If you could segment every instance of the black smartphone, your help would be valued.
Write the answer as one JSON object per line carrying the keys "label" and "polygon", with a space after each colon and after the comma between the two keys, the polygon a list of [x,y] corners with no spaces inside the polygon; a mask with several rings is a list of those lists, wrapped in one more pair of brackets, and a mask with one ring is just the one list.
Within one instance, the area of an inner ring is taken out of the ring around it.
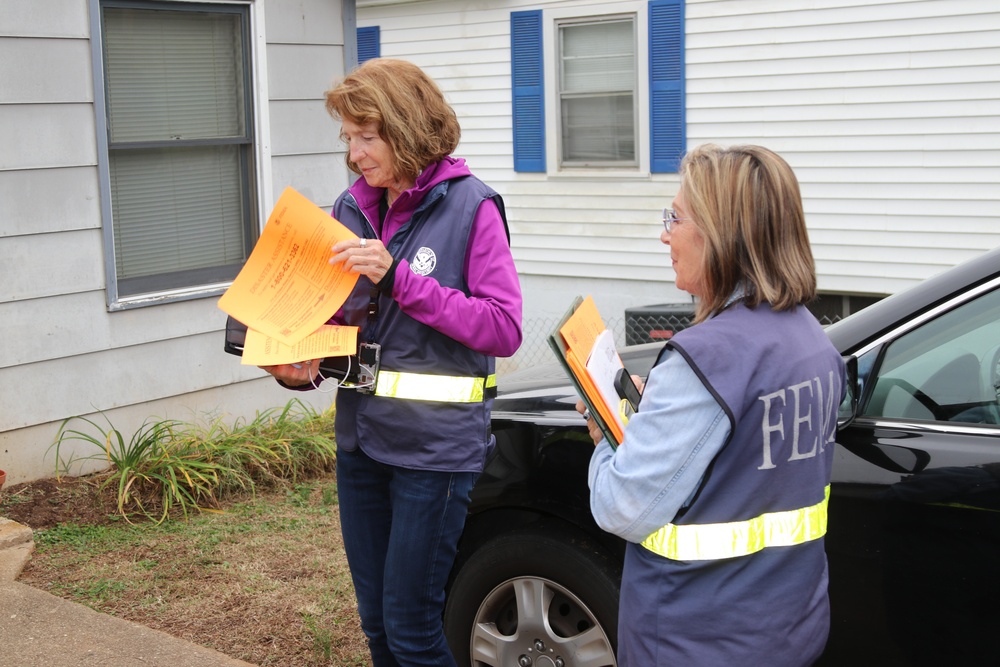
{"label": "black smartphone", "polygon": [[631,376],[626,369],[622,368],[617,372],[614,383],[615,388],[620,398],[626,399],[629,403],[633,411],[637,411],[641,395]]}

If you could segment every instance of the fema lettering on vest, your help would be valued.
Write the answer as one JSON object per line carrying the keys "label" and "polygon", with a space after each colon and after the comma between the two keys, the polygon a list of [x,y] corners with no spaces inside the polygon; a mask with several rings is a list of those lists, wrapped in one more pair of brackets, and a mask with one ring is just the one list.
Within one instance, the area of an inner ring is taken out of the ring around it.
{"label": "fema lettering on vest", "polygon": [[[787,462],[812,458],[825,451],[827,445],[835,440],[834,416],[836,412],[832,403],[837,395],[836,376],[830,371],[825,391],[821,378],[817,376],[809,380],[786,387],[758,398],[763,404],[762,433],[762,463],[757,470],[772,469],[776,467],[772,457],[772,439],[779,439],[787,443],[790,435],[791,447]],[[809,443],[803,447],[803,441]]]}

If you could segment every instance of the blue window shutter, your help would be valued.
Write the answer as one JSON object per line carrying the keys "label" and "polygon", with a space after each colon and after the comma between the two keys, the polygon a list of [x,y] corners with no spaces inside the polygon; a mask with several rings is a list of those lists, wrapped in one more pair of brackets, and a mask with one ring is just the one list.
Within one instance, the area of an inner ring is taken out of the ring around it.
{"label": "blue window shutter", "polygon": [[542,10],[511,12],[512,105],[514,169],[518,172],[546,172],[545,150],[542,21]]}
{"label": "blue window shutter", "polygon": [[380,30],[378,26],[362,27],[357,29],[357,40],[358,62],[359,65],[367,60],[380,57]]}
{"label": "blue window shutter", "polygon": [[681,158],[686,150],[684,5],[682,0],[650,0],[649,5],[650,110],[651,150],[650,166],[653,173],[677,172]]}

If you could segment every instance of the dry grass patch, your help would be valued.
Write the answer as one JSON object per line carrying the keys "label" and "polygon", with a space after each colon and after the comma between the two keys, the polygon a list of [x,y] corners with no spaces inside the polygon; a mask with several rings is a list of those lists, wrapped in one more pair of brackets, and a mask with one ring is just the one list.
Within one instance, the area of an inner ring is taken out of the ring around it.
{"label": "dry grass patch", "polygon": [[[293,485],[286,484],[228,503],[222,512],[194,513],[187,520],[134,524],[114,519],[115,505],[106,508],[105,521],[94,524],[63,523],[35,531],[36,550],[20,581],[89,606],[95,609],[154,628],[263,667],[280,666],[298,667],[364,665],[370,664],[342,545],[335,482],[328,476]],[[5,494],[0,514],[9,516],[20,503]],[[81,492],[76,481],[73,498],[79,503]]]}

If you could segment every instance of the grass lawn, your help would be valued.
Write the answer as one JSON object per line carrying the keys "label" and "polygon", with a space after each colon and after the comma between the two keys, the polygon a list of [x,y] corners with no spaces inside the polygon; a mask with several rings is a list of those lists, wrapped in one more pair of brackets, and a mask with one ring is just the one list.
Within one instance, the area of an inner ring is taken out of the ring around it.
{"label": "grass lawn", "polygon": [[278,484],[255,495],[229,498],[213,511],[196,512],[157,524],[148,520],[129,523],[118,514],[114,496],[98,490],[99,478],[62,478],[6,487],[0,497],[0,514],[34,528],[36,549],[19,581],[95,609],[157,629],[257,665],[298,667],[370,665],[358,618],[355,599],[341,541],[336,486],[331,473],[295,483]]}

